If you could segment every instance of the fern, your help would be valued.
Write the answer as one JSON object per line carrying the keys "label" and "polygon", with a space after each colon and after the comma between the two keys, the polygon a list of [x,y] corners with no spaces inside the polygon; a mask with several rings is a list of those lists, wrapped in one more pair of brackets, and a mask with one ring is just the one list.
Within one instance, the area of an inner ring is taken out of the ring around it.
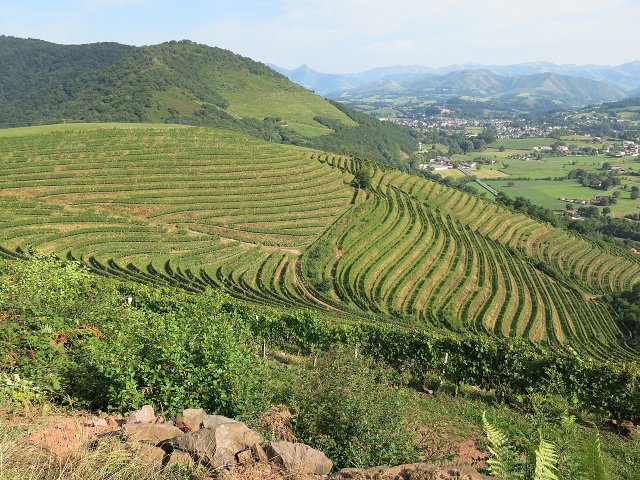
{"label": "fern", "polygon": [[558,480],[556,464],[558,460],[558,456],[555,445],[553,443],[545,441],[540,433],[540,443],[535,453],[535,467],[534,480]]}
{"label": "fern", "polygon": [[515,452],[508,443],[508,439],[505,434],[492,425],[487,419],[485,410],[482,416],[483,426],[490,444],[488,449],[492,457],[487,461],[490,473],[495,476],[502,478],[514,480],[522,480],[522,475],[514,470],[515,462]]}
{"label": "fern", "polygon": [[608,480],[608,476],[606,470],[604,462],[604,458],[602,453],[599,435],[597,433],[590,436],[589,441],[586,442],[586,449],[584,457],[582,459],[581,471],[583,480]]}

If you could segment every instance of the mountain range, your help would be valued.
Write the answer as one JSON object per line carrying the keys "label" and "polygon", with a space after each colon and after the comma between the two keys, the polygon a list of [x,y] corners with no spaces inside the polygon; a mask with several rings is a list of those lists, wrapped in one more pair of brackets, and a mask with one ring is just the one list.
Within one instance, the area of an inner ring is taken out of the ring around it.
{"label": "mountain range", "polygon": [[457,97],[490,103],[496,110],[539,111],[571,107],[616,100],[640,94],[640,61],[613,67],[596,65],[558,65],[546,62],[538,62],[503,66],[470,64],[433,68],[418,65],[398,66],[371,69],[361,73],[341,75],[318,72],[305,65],[293,70],[284,69],[271,65],[274,69],[300,85],[333,99],[363,103],[394,99],[411,99],[415,101],[441,101]]}
{"label": "mountain range", "polygon": [[323,95],[333,92],[381,80],[390,80],[397,81],[420,75],[431,74],[443,75],[457,71],[463,71],[486,70],[500,75],[511,76],[528,75],[544,73],[550,73],[606,82],[613,86],[625,91],[640,89],[640,60],[616,66],[592,65],[557,64],[546,62],[533,62],[509,65],[488,65],[476,64],[452,65],[436,68],[418,65],[399,65],[370,69],[359,73],[341,74],[324,73],[314,70],[307,65],[303,65],[295,69],[286,69],[269,63],[269,66],[296,83]]}

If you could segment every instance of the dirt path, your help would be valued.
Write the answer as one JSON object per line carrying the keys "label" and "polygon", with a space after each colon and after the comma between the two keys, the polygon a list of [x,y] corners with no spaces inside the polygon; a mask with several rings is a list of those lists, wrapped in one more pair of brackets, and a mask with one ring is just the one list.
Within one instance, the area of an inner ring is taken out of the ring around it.
{"label": "dirt path", "polygon": [[320,299],[311,292],[304,282],[301,275],[299,258],[296,258],[294,268],[294,281],[301,289],[306,296],[311,299],[318,304],[332,311],[341,312],[339,309],[327,303]]}
{"label": "dirt path", "polygon": [[[240,245],[247,247],[260,247],[265,250],[272,251],[286,251],[292,253],[296,255],[301,255],[301,251],[298,249],[292,248],[271,246],[261,245],[254,243],[239,241]],[[231,238],[225,237],[219,237],[220,243],[229,243],[237,241]]]}

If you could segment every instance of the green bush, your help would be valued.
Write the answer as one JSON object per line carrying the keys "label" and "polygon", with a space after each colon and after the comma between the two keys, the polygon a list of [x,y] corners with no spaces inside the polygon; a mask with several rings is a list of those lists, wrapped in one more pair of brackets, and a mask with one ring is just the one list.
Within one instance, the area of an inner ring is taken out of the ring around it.
{"label": "green bush", "polygon": [[[244,321],[245,309],[225,296],[211,293],[195,296],[173,289],[160,289],[134,285],[117,284],[88,274],[75,264],[63,264],[51,257],[37,256],[27,262],[18,262],[5,274],[2,286],[3,298],[0,304],[9,307],[10,318],[0,324],[0,358],[4,359],[0,372],[19,375],[54,399],[64,400],[98,409],[127,411],[148,403],[167,413],[174,413],[186,407],[202,407],[209,411],[242,418],[253,418],[269,406],[270,397],[262,384],[265,368]],[[133,306],[127,305],[126,296],[134,296]]]}
{"label": "green bush", "polygon": [[224,312],[220,309],[225,305],[223,297],[216,297],[211,301],[204,301],[202,305],[184,305],[182,311],[159,313],[122,306],[117,315],[98,323],[101,338],[82,344],[73,353],[73,367],[69,374],[72,379],[71,391],[76,398],[92,407],[125,411],[148,403],[165,412],[174,413],[186,407],[200,407],[206,410],[240,418],[253,418],[269,406],[269,398],[261,383],[265,373],[265,365],[256,354],[258,348],[250,343],[248,332],[235,312]]}
{"label": "green bush", "polygon": [[412,429],[408,424],[410,403],[408,393],[395,387],[390,381],[390,373],[369,359],[354,357],[353,351],[338,350],[326,353],[319,359],[317,368],[295,387],[290,401],[294,414],[295,433],[304,441],[325,452],[334,462],[337,467],[366,467],[384,464],[394,465],[416,461],[419,456]]}

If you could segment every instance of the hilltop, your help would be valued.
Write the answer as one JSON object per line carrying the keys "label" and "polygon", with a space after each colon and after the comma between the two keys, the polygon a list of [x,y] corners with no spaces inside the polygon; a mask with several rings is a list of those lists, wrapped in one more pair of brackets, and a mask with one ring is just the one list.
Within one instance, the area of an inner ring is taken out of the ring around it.
{"label": "hilltop", "polygon": [[140,122],[203,125],[235,130],[268,140],[310,146],[322,144],[322,148],[340,152],[346,150],[390,163],[402,162],[402,150],[410,154],[417,144],[408,130],[363,116],[326,100],[295,84],[263,64],[222,49],[194,43],[187,40],[140,47],[109,43],[78,45],[59,45],[39,40],[1,36],[0,44],[0,128],[68,122]]}

